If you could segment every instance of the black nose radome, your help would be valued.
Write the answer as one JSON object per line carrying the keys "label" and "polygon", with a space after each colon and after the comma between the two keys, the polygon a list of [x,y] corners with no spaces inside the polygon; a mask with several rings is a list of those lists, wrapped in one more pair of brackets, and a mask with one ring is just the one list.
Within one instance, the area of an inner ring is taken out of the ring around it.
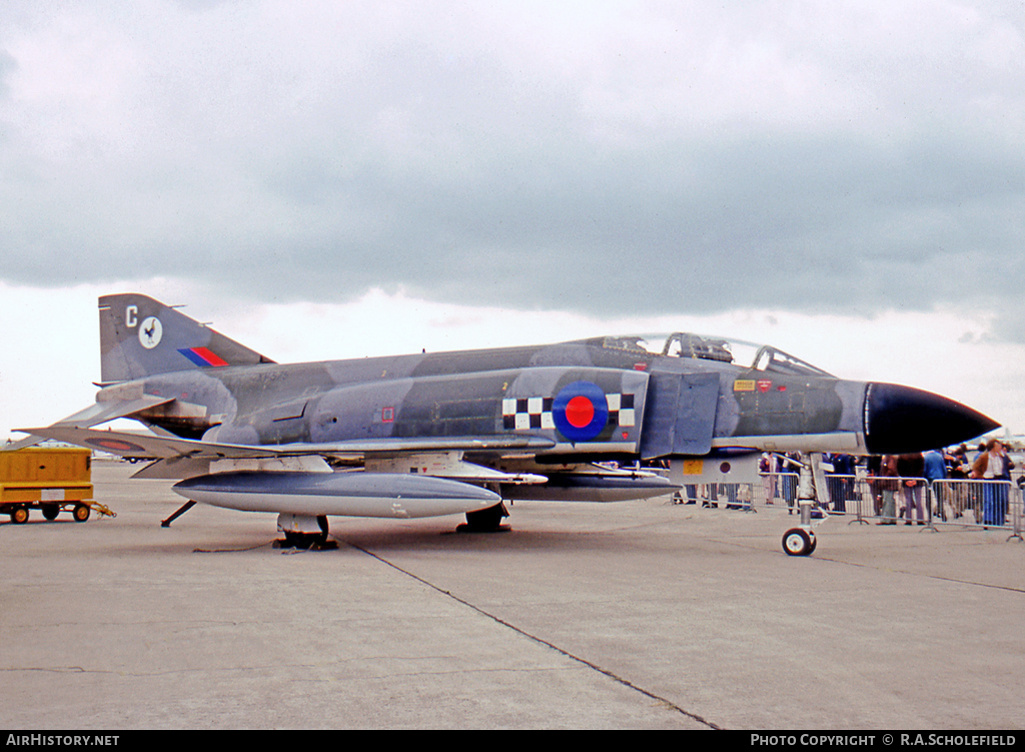
{"label": "black nose radome", "polygon": [[896,454],[923,451],[952,445],[967,441],[996,428],[1000,425],[986,416],[960,403],[930,392],[894,384],[870,383],[867,388],[865,407],[865,437],[868,451],[873,454]]}

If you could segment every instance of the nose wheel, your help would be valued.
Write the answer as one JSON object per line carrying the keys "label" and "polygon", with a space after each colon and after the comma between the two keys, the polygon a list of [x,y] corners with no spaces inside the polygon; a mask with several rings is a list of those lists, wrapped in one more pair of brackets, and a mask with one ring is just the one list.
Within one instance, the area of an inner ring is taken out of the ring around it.
{"label": "nose wheel", "polygon": [[[818,505],[816,488],[824,488],[825,482],[823,472],[821,454],[812,454],[809,462],[799,463],[800,468],[797,499],[800,513],[800,526],[786,530],[782,539],[782,547],[788,556],[808,556],[814,552],[817,542],[812,523],[813,515],[812,508]],[[820,519],[820,523],[829,517],[823,506],[814,515]]]}
{"label": "nose wheel", "polygon": [[785,533],[782,540],[783,549],[788,555],[795,556],[806,556],[811,554],[815,550],[817,543],[815,535],[810,529],[798,528],[792,528]]}

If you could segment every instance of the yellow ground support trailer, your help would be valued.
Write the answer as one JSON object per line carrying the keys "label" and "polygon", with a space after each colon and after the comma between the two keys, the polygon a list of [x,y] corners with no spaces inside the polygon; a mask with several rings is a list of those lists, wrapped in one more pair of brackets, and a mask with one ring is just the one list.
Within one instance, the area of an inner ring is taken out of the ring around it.
{"label": "yellow ground support trailer", "polygon": [[46,520],[54,520],[61,511],[70,511],[76,521],[87,521],[93,508],[103,514],[111,514],[109,510],[92,500],[93,488],[91,481],[91,451],[80,448],[44,448],[34,447],[8,452],[0,452],[0,513],[10,514],[12,522],[21,524],[28,521],[30,509],[39,508]]}

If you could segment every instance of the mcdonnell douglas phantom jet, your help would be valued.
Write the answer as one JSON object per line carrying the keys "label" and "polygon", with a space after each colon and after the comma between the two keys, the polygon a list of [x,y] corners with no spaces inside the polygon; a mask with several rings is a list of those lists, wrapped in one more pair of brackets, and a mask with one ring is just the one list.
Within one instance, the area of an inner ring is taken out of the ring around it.
{"label": "mcdonnell douglas phantom jet", "polygon": [[[151,462],[136,477],[182,479],[172,488],[189,501],[240,510],[277,513],[284,545],[328,547],[328,515],[412,518],[465,513],[468,530],[497,530],[507,513],[502,500],[611,501],[659,496],[680,488],[656,473],[622,467],[665,459],[674,464],[720,452],[838,452],[865,455],[920,451],[969,440],[998,426],[994,421],[968,407],[932,393],[893,384],[843,380],[770,346],[747,347],[727,340],[678,332],[657,337],[600,337],[549,345],[281,365],[162,303],[137,293],[100,297],[101,383],[95,404],[46,428],[22,429],[34,437],[18,444],[49,438]],[[115,418],[135,418],[150,429],[149,433],[94,429]],[[783,538],[789,554],[810,553],[807,536]]]}

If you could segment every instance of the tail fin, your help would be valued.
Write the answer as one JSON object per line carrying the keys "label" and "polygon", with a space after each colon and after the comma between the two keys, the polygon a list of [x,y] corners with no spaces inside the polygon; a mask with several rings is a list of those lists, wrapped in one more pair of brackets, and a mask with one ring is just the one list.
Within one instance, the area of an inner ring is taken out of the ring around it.
{"label": "tail fin", "polygon": [[120,294],[99,297],[101,360],[101,378],[104,385],[139,378],[149,375],[199,368],[267,363],[273,361],[166,305],[142,294]]}

